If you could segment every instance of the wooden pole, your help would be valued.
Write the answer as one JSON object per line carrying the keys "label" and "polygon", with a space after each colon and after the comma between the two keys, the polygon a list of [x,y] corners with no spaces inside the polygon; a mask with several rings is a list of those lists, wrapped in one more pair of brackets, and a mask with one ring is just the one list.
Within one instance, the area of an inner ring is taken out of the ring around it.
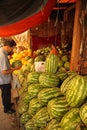
{"label": "wooden pole", "polygon": [[81,36],[81,32],[80,17],[81,5],[81,1],[79,0],[77,0],[76,5],[75,13],[74,26],[73,34],[72,43],[71,59],[70,64],[70,70],[73,71],[78,71],[78,67],[79,63],[78,65],[79,60],[80,52]]}

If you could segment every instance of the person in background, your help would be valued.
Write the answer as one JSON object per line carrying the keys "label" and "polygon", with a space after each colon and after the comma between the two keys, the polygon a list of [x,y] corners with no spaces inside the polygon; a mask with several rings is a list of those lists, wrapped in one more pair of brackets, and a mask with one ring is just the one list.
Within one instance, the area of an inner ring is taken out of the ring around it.
{"label": "person in background", "polygon": [[3,38],[2,40],[3,44],[3,45],[0,49],[0,85],[1,91],[2,101],[4,108],[4,112],[7,113],[11,114],[15,112],[16,111],[11,108],[12,107],[11,100],[11,84],[12,76],[12,72],[20,68],[11,68],[10,63],[8,57],[9,53],[12,52],[16,45],[15,41],[12,39]]}

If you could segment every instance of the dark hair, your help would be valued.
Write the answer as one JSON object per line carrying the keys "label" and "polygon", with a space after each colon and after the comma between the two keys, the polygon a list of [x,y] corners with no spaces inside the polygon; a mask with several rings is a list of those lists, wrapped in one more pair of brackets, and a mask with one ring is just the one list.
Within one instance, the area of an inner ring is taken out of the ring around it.
{"label": "dark hair", "polygon": [[2,42],[4,46],[10,46],[11,47],[16,46],[16,42],[12,39],[8,38],[2,38],[1,41]]}

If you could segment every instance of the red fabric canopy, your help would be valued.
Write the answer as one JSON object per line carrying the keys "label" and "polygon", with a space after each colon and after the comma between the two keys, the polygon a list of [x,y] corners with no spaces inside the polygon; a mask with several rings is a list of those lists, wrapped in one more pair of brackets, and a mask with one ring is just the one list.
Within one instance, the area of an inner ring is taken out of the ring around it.
{"label": "red fabric canopy", "polygon": [[[32,45],[33,51],[38,50],[36,49],[40,49],[44,47],[50,46],[51,48],[51,45],[56,44],[56,45],[57,46],[61,46],[61,40],[60,35],[54,36],[56,35],[49,37],[39,37],[34,35],[33,37],[32,35]],[[55,42],[55,36],[56,38],[56,43]]]}
{"label": "red fabric canopy", "polygon": [[59,3],[68,3],[66,2],[71,3],[76,2],[78,0],[58,0]]}
{"label": "red fabric canopy", "polygon": [[42,22],[46,21],[50,14],[52,10],[52,9],[56,3],[56,0],[50,0],[52,1],[48,0],[47,4],[45,6],[42,10],[35,14],[29,17],[14,23],[15,24],[12,24],[4,26],[0,26],[0,37],[8,37],[14,35],[19,34],[29,29],[30,28],[37,26],[39,24],[44,23]]}

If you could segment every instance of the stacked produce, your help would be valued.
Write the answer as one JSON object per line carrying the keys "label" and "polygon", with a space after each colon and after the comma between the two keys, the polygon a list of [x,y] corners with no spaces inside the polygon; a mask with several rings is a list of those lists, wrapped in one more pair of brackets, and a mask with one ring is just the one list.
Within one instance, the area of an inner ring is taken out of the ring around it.
{"label": "stacked produce", "polygon": [[[23,69],[27,69],[26,68],[27,66],[27,68],[32,65],[29,63],[28,65],[28,59],[31,57],[32,51],[31,49],[27,49],[20,52],[21,53],[14,52],[10,60],[10,63],[13,68],[15,67],[19,67],[23,66]],[[16,74],[20,71],[17,70],[13,72],[15,73],[13,74]],[[24,71],[26,70],[24,70],[22,70]],[[23,72],[23,73],[24,73],[25,72]]]}
{"label": "stacked produce", "polygon": [[21,64],[26,64],[27,62],[26,63],[27,59],[27,57],[28,59],[30,55],[31,57],[31,49],[27,49],[29,50],[24,50],[19,53],[15,52],[14,54],[13,52],[12,59],[10,61],[11,65],[13,61],[14,62],[15,60],[19,60],[23,63]]}
{"label": "stacked produce", "polygon": [[[69,70],[69,66],[67,64],[67,68],[64,68],[64,63],[69,62],[69,58],[67,55],[63,55],[58,52],[57,54],[50,53],[43,55],[39,52],[39,56],[35,58],[36,59],[30,58],[24,68],[24,65],[17,74],[18,77],[22,86],[19,92],[20,96],[18,103],[18,110],[20,119],[20,123],[25,129],[26,130],[86,130],[87,128],[87,113],[86,115],[87,103],[86,99],[87,97],[87,78],[76,73],[68,71]],[[33,63],[41,61],[45,61],[45,72],[36,72],[35,69],[35,64]],[[58,61],[62,61],[60,67]],[[59,68],[63,67],[62,68],[62,69]]]}
{"label": "stacked produce", "polygon": [[[58,66],[56,67],[58,67],[58,71],[63,72],[65,72],[69,70],[70,65],[69,61],[70,63],[70,51],[67,51],[66,49],[66,51],[59,47],[60,46],[54,47],[52,44],[52,47],[48,47],[40,49],[38,49],[38,50],[34,52],[38,57],[38,60],[36,61],[41,61],[41,60],[45,61],[46,60],[49,53],[52,54],[57,54],[57,57],[58,63],[57,61]],[[50,55],[49,58],[47,59],[50,59]],[[54,55],[55,56],[56,58],[56,55]],[[40,58],[43,57],[42,59]],[[36,58],[37,60],[37,57]]]}

